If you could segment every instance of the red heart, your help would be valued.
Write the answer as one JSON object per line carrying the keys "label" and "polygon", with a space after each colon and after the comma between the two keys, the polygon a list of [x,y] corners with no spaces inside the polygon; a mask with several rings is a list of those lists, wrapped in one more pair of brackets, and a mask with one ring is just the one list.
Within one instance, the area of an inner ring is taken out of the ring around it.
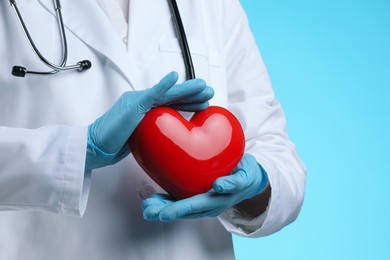
{"label": "red heart", "polygon": [[219,177],[228,175],[237,165],[244,153],[245,141],[243,131],[239,122],[232,113],[221,107],[210,106],[207,110],[196,113],[189,122],[173,108],[161,107],[153,109],[147,113],[130,138],[130,147],[135,159],[149,176],[166,191],[177,199],[181,199],[209,191],[212,187],[212,183]]}

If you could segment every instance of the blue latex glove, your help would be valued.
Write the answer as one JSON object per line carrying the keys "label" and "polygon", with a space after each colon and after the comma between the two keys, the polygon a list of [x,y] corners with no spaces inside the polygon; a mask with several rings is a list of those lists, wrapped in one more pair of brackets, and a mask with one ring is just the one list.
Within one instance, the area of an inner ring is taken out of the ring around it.
{"label": "blue latex glove", "polygon": [[218,178],[213,184],[213,189],[206,193],[197,195],[183,200],[175,201],[168,195],[162,194],[154,194],[150,197],[144,200],[142,204],[143,214],[144,218],[149,221],[158,220],[166,222],[178,219],[193,219],[205,217],[215,217],[219,215],[229,208],[245,200],[253,197],[263,192],[268,184],[268,178],[266,173],[253,156],[245,153],[240,162],[230,175]]}
{"label": "blue latex glove", "polygon": [[146,113],[152,108],[160,106],[170,106],[178,110],[195,112],[200,111],[208,107],[208,100],[212,98],[214,94],[213,89],[207,86],[203,80],[198,79],[187,81],[181,84],[175,85],[178,79],[178,74],[172,71],[153,87],[142,91],[130,91],[123,94],[113,106],[113,107],[88,127],[88,135],[87,150],[85,170],[87,171],[116,163],[128,155],[130,152],[127,141]]}

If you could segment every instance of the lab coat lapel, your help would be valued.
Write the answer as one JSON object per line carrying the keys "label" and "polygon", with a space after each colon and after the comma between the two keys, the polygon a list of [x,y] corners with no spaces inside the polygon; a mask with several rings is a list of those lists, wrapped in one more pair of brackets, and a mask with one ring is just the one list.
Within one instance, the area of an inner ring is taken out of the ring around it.
{"label": "lab coat lapel", "polygon": [[[133,88],[137,83],[135,77],[131,76],[137,74],[131,61],[121,40],[108,20],[103,12],[94,0],[84,0],[80,1],[66,0],[68,1],[61,1],[64,24],[64,26],[68,29],[86,44],[111,60],[123,74],[128,82]],[[40,3],[50,12],[55,16],[55,13],[52,0],[39,0]],[[70,52],[73,46],[69,46]]]}

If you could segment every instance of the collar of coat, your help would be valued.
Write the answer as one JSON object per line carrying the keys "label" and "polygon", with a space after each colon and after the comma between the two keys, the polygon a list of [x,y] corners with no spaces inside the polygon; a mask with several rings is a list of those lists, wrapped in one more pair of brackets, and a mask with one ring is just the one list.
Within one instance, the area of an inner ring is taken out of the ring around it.
{"label": "collar of coat", "polygon": [[[65,27],[87,45],[106,57],[114,63],[126,78],[131,86],[139,86],[140,82],[139,76],[153,53],[156,45],[166,31],[172,16],[168,1],[145,0],[134,0],[130,1],[129,12],[129,20],[127,53],[123,45],[122,39],[118,36],[111,24],[95,0],[85,0],[81,1],[61,1],[64,24]],[[52,0],[39,0],[46,10],[56,16]]]}

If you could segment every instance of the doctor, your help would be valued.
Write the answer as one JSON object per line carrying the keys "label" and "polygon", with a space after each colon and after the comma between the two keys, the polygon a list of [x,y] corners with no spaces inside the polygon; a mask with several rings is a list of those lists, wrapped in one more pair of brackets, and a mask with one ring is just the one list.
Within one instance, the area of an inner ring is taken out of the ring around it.
{"label": "doctor", "polygon": [[[30,47],[7,0],[0,3],[0,162],[0,259],[225,259],[235,259],[230,233],[248,237],[258,237],[272,234],[295,220],[302,205],[305,183],[305,169],[287,135],[282,107],[275,99],[268,74],[248,25],[246,17],[238,0],[179,0],[178,2],[198,79],[187,81],[181,51],[168,2],[164,0],[143,0],[119,1],[87,0],[82,1],[68,0],[61,3],[69,51],[68,64],[85,59],[91,60],[92,68],[85,72],[67,71],[47,76],[28,75],[24,78],[13,77],[10,73],[12,67],[19,64],[37,71],[47,71]],[[243,159],[231,175],[217,180],[212,192],[175,202],[170,200],[158,186],[142,171],[124,144],[146,112],[156,106],[169,105],[179,110],[191,112],[205,109],[209,104],[227,107],[240,120],[246,135],[246,150]],[[54,63],[61,63],[61,41],[52,0],[18,1],[23,17],[36,45],[45,57]]]}

